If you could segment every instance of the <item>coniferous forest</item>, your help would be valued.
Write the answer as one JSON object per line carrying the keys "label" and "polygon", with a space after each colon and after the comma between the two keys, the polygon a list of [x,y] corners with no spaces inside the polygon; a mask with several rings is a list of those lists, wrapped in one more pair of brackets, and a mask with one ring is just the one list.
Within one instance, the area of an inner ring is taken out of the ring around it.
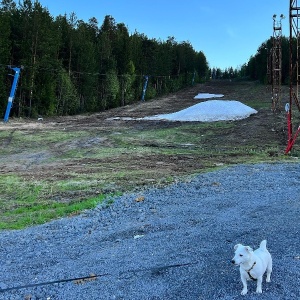
{"label": "coniferous forest", "polygon": [[50,12],[37,1],[25,0],[21,1],[7,0],[2,0],[0,6],[0,111],[4,114],[13,79],[14,72],[8,66],[23,66],[13,104],[11,115],[19,117],[28,117],[66,115],[100,111],[129,104],[141,100],[144,85],[148,75],[147,90],[144,100],[168,93],[176,91],[197,82],[204,81],[209,74],[209,67],[204,53],[195,51],[189,42],[177,42],[174,37],[170,37],[165,41],[147,38],[144,34],[136,32],[130,34],[128,28],[122,23],[117,23],[112,16],[106,15],[101,25],[96,18],[91,18],[87,23],[78,19],[75,13],[68,15],[51,16]]}
{"label": "coniferous forest", "polygon": [[[139,32],[130,33],[125,24],[116,22],[112,16],[106,15],[101,24],[94,16],[87,22],[78,19],[75,13],[53,17],[48,10],[40,4],[38,0],[0,0],[0,112],[4,115],[15,72],[8,66],[22,67],[11,115],[18,117],[54,116],[96,112],[133,103],[142,99],[142,91],[147,80],[147,89],[143,99],[147,99],[177,91],[198,82],[202,82],[210,78],[217,79],[239,78],[243,79],[258,80],[262,83],[267,83],[267,65],[272,47],[272,37],[259,46],[256,54],[250,57],[247,63],[235,69],[231,67],[224,70],[217,68],[210,69],[204,52],[196,52],[188,41],[178,42],[171,36],[165,41],[150,38]],[[283,36],[282,41],[282,83],[289,83],[289,39]],[[243,51],[242,47],[234,51]]]}
{"label": "coniferous forest", "polygon": [[[250,80],[254,80],[258,81],[263,84],[271,84],[270,79],[269,81],[267,77],[268,69],[269,64],[269,73],[272,63],[272,56],[273,38],[271,37],[262,43],[258,48],[255,54],[251,56],[247,62],[238,68],[234,69],[230,67],[224,70],[217,68],[213,68],[211,71],[213,78],[220,79],[225,79],[236,78]],[[289,38],[284,36],[281,38],[282,56],[282,84],[288,84],[290,80],[289,79]],[[297,55],[296,52],[297,51],[296,47],[293,47],[293,60],[296,60]],[[296,45],[296,39],[293,37],[292,44]],[[243,47],[241,49],[237,49],[234,51],[243,51]],[[296,81],[296,77],[292,79]]]}

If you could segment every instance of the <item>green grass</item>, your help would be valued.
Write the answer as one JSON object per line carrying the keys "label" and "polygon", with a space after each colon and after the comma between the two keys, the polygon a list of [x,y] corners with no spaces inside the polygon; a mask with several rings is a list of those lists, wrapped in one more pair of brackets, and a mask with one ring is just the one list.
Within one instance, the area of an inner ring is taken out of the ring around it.
{"label": "green grass", "polygon": [[2,192],[0,196],[0,200],[1,206],[0,211],[9,210],[13,206],[17,206],[21,203],[26,203],[29,205],[34,202],[40,193],[42,188],[39,183],[32,182],[28,182],[21,178],[14,175],[0,175],[0,188]]}
{"label": "green grass", "polygon": [[98,186],[97,181],[92,182],[88,180],[68,181],[60,181],[53,183],[45,181],[38,181],[30,182],[14,175],[0,175],[0,188],[2,192],[0,196],[0,212],[1,218],[0,225],[0,229],[19,229],[30,226],[44,223],[57,218],[76,214],[83,210],[94,208],[98,204],[102,202],[111,195],[100,194],[92,197],[73,197],[76,199],[68,199],[68,201],[59,202],[54,200],[55,196],[64,194],[69,191],[73,192],[77,190],[82,192],[89,190],[93,187]]}
{"label": "green grass", "polygon": [[66,131],[53,129],[46,132],[39,130],[34,131],[26,130],[14,130],[0,131],[0,145],[2,141],[2,143],[6,145],[1,150],[6,151],[2,154],[15,153],[19,153],[23,150],[27,150],[29,148],[33,149],[37,149],[41,151],[49,148],[49,146],[54,144],[59,152],[59,144],[72,141],[72,140],[85,137],[89,135],[89,133],[85,131],[68,132]]}
{"label": "green grass", "polygon": [[29,206],[24,206],[9,210],[1,214],[2,215],[2,219],[0,223],[0,229],[21,229],[25,227],[41,224],[43,224],[51,220],[56,219],[61,217],[72,216],[78,214],[84,210],[88,209],[92,209],[102,202],[108,197],[103,195],[99,195],[98,197],[94,197],[83,200],[79,202],[61,203],[36,203]]}
{"label": "green grass", "polygon": [[170,128],[164,129],[147,130],[139,132],[134,132],[124,133],[120,135],[111,136],[114,140],[116,144],[126,147],[126,150],[131,149],[139,146],[143,147],[148,145],[161,146],[163,147],[171,144],[176,146],[181,145],[188,144],[201,145],[204,139],[206,139],[215,134],[216,130],[221,131],[225,129],[233,128],[235,124],[227,122],[215,122],[213,123],[204,123],[189,125],[183,125],[179,127]]}

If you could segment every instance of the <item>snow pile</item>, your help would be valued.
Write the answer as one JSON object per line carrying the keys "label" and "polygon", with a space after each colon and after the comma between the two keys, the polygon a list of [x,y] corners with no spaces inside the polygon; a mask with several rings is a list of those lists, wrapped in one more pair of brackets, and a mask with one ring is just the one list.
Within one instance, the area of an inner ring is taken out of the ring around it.
{"label": "snow pile", "polygon": [[232,100],[207,100],[209,101],[202,102],[177,112],[169,114],[165,114],[150,116],[141,119],[146,120],[159,120],[182,121],[195,121],[208,122],[226,120],[238,120],[246,118],[253,114],[257,114],[256,110],[238,101]]}
{"label": "snow pile", "polygon": [[217,98],[225,96],[222,94],[217,94],[203,93],[199,93],[198,95],[193,98],[196,99],[202,99]]}

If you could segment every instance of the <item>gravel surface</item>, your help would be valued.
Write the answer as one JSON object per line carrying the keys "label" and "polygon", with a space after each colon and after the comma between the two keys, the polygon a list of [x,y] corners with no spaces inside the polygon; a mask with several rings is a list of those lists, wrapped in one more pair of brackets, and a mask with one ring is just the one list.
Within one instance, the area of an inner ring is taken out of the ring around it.
{"label": "gravel surface", "polygon": [[[114,204],[110,206],[103,205],[75,217],[61,219],[42,225],[18,231],[1,231],[0,236],[0,257],[1,263],[0,300],[23,299],[72,299],[135,299],[204,299],[300,299],[300,279],[299,275],[300,261],[299,235],[300,223],[300,163],[284,163],[282,164],[265,164],[241,165],[203,174],[183,183],[177,183],[162,189],[151,189],[114,198]],[[242,288],[238,268],[231,264],[235,244],[240,243],[257,248],[262,239],[267,239],[267,246],[273,257],[273,270],[270,283],[263,282],[263,294],[256,295],[256,282],[249,282],[247,296],[240,296]]]}

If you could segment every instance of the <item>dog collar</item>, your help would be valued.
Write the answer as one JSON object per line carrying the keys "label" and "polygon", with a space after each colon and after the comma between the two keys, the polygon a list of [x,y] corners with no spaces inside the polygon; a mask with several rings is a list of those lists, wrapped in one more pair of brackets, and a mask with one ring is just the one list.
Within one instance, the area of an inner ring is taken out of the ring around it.
{"label": "dog collar", "polygon": [[254,278],[250,273],[252,269],[253,269],[256,264],[256,262],[254,262],[251,268],[247,271],[246,271],[251,280],[252,280],[256,281],[257,279],[258,278]]}

